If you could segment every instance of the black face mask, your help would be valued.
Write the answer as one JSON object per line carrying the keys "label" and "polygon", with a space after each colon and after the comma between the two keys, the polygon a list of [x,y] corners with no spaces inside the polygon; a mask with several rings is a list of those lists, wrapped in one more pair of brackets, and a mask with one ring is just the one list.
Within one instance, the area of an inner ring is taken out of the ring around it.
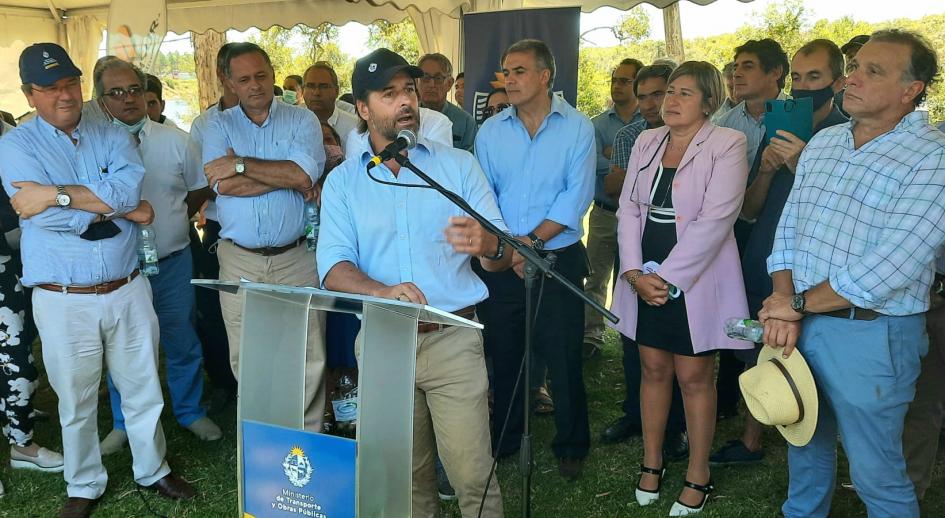
{"label": "black face mask", "polygon": [[812,98],[813,110],[816,111],[825,105],[828,101],[834,97],[835,93],[833,90],[832,86],[828,85],[827,87],[817,90],[804,90],[792,88],[791,95],[794,98]]}

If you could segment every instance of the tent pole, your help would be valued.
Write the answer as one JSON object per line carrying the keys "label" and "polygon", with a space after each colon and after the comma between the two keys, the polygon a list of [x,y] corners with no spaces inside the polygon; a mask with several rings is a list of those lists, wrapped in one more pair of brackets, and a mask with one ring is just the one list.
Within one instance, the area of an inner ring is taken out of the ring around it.
{"label": "tent pole", "polygon": [[216,55],[221,46],[226,42],[226,34],[209,29],[201,34],[191,32],[191,38],[194,49],[195,69],[197,80],[199,104],[198,108],[201,112],[221,98],[222,92],[216,74]]}
{"label": "tent pole", "polygon": [[682,34],[680,10],[678,2],[670,5],[662,10],[664,22],[664,28],[667,55],[678,63],[682,63],[685,59],[685,52]]}

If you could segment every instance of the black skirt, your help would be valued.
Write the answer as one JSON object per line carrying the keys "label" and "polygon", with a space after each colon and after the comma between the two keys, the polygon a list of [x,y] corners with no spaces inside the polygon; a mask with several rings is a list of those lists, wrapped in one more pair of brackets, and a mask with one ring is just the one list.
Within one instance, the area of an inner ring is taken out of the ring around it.
{"label": "black skirt", "polygon": [[[639,344],[686,356],[699,356],[712,354],[712,351],[699,354],[694,354],[685,302],[685,296],[681,291],[677,298],[669,298],[663,306],[651,306],[640,298],[638,303],[637,340]],[[675,210],[672,205],[671,187],[676,172],[676,168],[662,168],[654,180],[654,187],[650,191],[649,208],[642,238],[642,258],[644,263],[651,261],[662,264],[677,243]]]}

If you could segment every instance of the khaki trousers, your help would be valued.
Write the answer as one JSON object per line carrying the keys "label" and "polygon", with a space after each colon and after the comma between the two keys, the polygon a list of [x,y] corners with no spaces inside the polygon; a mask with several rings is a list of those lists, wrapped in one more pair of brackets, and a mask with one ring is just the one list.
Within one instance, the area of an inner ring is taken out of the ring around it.
{"label": "khaki trousers", "polygon": [[929,339],[929,350],[922,362],[920,374],[916,384],[915,396],[906,416],[903,434],[903,449],[909,477],[915,485],[916,495],[921,500],[930,485],[945,412],[945,306],[927,313],[926,322]]}
{"label": "khaki trousers", "polygon": [[[586,280],[584,287],[585,294],[603,306],[606,302],[607,293],[610,288],[617,250],[617,218],[615,213],[594,205],[590,213],[587,246],[587,254],[590,267],[590,275]],[[599,347],[603,345],[603,335],[605,327],[603,317],[589,306],[585,306],[585,316],[584,343],[592,344]]]}
{"label": "khaki trousers", "polygon": [[[238,281],[243,278],[253,282],[299,286],[316,286],[318,281],[314,252],[308,250],[304,243],[281,254],[268,257],[253,253],[238,247],[228,240],[220,239],[217,252],[220,264],[219,280]],[[305,409],[304,421],[306,431],[321,432],[326,398],[324,381],[325,361],[325,313],[321,311],[310,312],[306,358],[304,387],[305,395]],[[243,302],[243,296],[220,291],[220,302],[229,344],[230,362],[235,376],[238,376]]]}
{"label": "khaki trousers", "polygon": [[[463,518],[476,518],[492,462],[487,395],[488,383],[484,359],[482,336],[478,330],[458,327],[448,327],[439,331],[419,334],[416,367],[412,493],[413,518],[431,518],[439,515],[439,504],[436,486],[435,457],[438,451],[445,470],[457,495]],[[481,516],[488,518],[499,518],[503,516],[502,500],[497,480],[493,475]],[[355,343],[359,361],[363,334],[359,333]]]}
{"label": "khaki trousers", "polygon": [[50,384],[57,395],[62,435],[65,478],[68,496],[95,499],[104,493],[108,478],[101,459],[97,422],[98,394],[104,362],[122,396],[121,405],[131,451],[134,479],[139,485],[149,486],[171,472],[165,460],[166,443],[160,420],[163,407],[163,399],[158,373],[158,322],[153,307],[149,282],[141,275],[128,284],[108,294],[67,294],[35,288],[32,294],[34,318],[41,337],[44,363]]}

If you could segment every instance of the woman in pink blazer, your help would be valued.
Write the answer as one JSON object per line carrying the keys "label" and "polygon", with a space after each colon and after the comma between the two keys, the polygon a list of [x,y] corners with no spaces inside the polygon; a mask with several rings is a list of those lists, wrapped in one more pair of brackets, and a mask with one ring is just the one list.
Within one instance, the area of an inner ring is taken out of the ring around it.
{"label": "woman in pink blazer", "polygon": [[636,496],[641,507],[658,501],[663,474],[662,444],[671,397],[674,374],[682,389],[691,453],[684,487],[669,516],[681,516],[701,511],[712,489],[708,460],[715,427],[716,397],[714,378],[715,349],[751,348],[752,344],[727,338],[723,329],[725,318],[749,315],[733,228],[741,207],[747,182],[746,137],[739,131],[714,126],[708,119],[725,97],[720,72],[709,63],[690,61],[677,68],[670,78],[662,109],[665,127],[642,132],[633,148],[618,209],[618,242],[621,265],[612,309],[621,319],[616,328],[626,339],[637,340],[642,365],[641,402],[644,454]]}

